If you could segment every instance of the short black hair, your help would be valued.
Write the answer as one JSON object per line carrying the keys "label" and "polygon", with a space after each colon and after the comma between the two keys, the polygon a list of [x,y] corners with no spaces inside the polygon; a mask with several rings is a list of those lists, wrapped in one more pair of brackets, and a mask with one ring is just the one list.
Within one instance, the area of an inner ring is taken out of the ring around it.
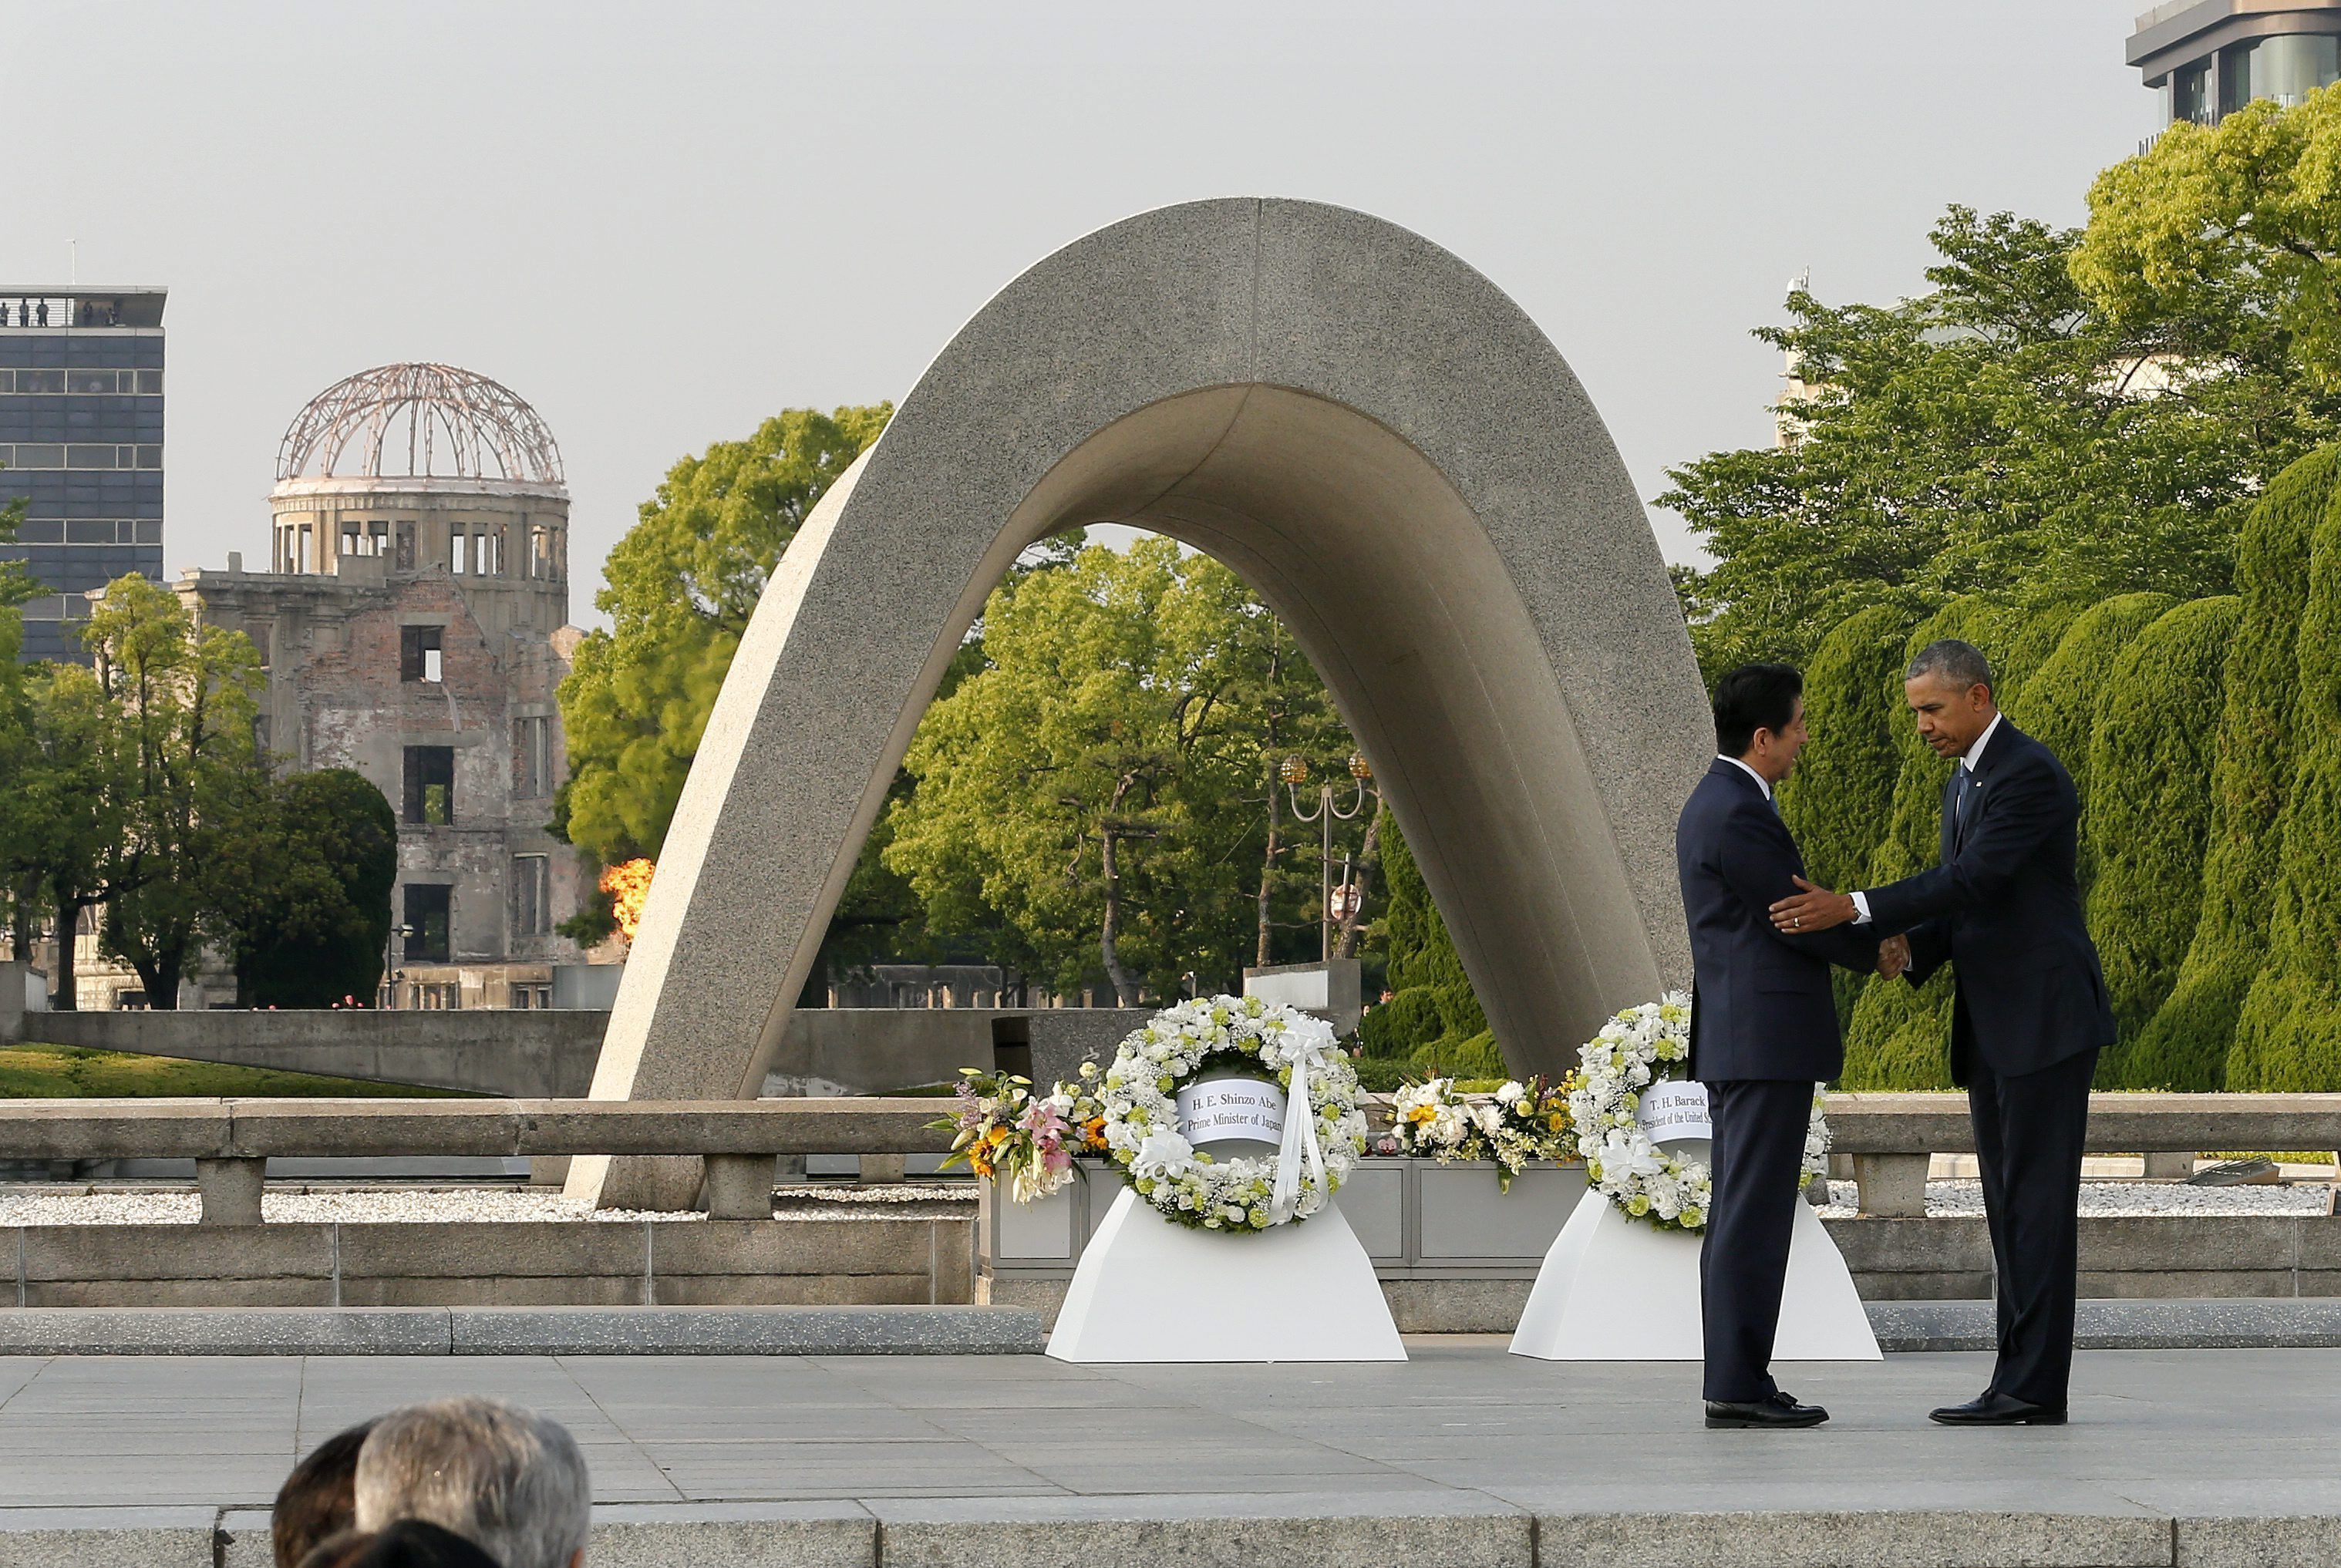
{"label": "short black hair", "polygon": [[1785,730],[1794,717],[1796,702],[1802,690],[1802,679],[1798,670],[1781,663],[1749,663],[1728,671],[1716,685],[1713,705],[1718,749],[1724,756],[1739,759],[1749,749],[1755,732],[1761,728],[1778,734]]}
{"label": "short black hair", "polygon": [[1940,640],[1925,646],[1910,662],[1905,679],[1915,680],[1926,675],[1936,675],[1964,692],[1979,684],[1997,696],[1995,676],[1987,656],[1973,645],[1960,640]]}

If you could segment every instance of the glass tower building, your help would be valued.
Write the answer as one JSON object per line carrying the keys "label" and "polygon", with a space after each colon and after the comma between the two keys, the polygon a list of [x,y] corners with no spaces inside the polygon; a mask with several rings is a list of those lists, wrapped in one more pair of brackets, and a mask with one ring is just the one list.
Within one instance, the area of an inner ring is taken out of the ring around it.
{"label": "glass tower building", "polygon": [[2213,124],[2254,99],[2266,98],[2287,106],[2341,78],[2341,0],[2173,0],[2139,14],[2126,51],[2128,63],[2139,68],[2146,85],[2161,93],[2166,121]]}
{"label": "glass tower building", "polygon": [[47,591],[24,607],[25,659],[86,660],[75,623],[87,617],[85,592],[134,570],[158,582],[163,579],[164,289],[0,285],[0,507],[21,496],[27,504],[15,543],[0,542],[0,559],[20,559]]}

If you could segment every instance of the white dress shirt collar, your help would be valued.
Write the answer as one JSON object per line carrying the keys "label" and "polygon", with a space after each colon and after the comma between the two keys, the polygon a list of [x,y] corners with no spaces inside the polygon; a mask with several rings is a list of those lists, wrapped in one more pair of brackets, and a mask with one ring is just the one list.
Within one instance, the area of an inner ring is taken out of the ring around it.
{"label": "white dress shirt collar", "polygon": [[1977,762],[2002,720],[2004,714],[1996,713],[1994,719],[1967,750],[1961,759],[1962,765],[1971,771],[1977,766]]}
{"label": "white dress shirt collar", "polygon": [[1718,759],[1738,768],[1757,782],[1768,802],[1772,797],[1771,786],[1758,772],[1741,759],[1718,753]]}

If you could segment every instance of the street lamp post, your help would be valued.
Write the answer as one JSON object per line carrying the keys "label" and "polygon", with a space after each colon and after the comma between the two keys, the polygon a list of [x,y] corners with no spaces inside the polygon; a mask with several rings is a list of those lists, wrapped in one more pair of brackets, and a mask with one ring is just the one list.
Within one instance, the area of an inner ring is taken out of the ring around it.
{"label": "street lamp post", "polygon": [[[1329,780],[1319,785],[1319,806],[1313,813],[1300,809],[1299,787],[1309,780],[1310,768],[1302,757],[1290,756],[1280,765],[1279,776],[1286,785],[1293,816],[1300,821],[1321,823],[1320,873],[1320,960],[1331,959],[1334,908],[1330,862],[1333,821],[1354,819],[1360,814],[1372,775],[1370,767],[1362,753],[1353,753],[1348,759],[1348,769],[1357,788],[1350,808],[1344,811],[1335,804],[1335,786]],[[1346,868],[1343,880],[1345,905],[1350,884]]]}

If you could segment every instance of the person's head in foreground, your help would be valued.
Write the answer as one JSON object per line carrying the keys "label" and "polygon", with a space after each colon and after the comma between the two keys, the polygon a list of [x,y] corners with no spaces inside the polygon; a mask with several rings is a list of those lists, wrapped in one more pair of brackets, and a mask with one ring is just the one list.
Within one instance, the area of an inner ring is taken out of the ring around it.
{"label": "person's head in foreground", "polygon": [[586,1463],[573,1440],[561,1424],[521,1407],[463,1396],[403,1407],[379,1418],[360,1451],[355,1477],[355,1525],[360,1532],[380,1532],[403,1520],[433,1523],[478,1546],[503,1568],[574,1568],[584,1561],[592,1499]]}
{"label": "person's head in foreground", "polygon": [[326,1439],[295,1465],[275,1497],[271,1518],[272,1549],[276,1568],[296,1568],[319,1543],[353,1527],[354,1474],[361,1445],[374,1424],[370,1421],[348,1428]]}
{"label": "person's head in foreground", "polygon": [[469,1541],[433,1523],[413,1519],[400,1521],[373,1534],[353,1529],[323,1541],[297,1568],[501,1568],[494,1559]]}

